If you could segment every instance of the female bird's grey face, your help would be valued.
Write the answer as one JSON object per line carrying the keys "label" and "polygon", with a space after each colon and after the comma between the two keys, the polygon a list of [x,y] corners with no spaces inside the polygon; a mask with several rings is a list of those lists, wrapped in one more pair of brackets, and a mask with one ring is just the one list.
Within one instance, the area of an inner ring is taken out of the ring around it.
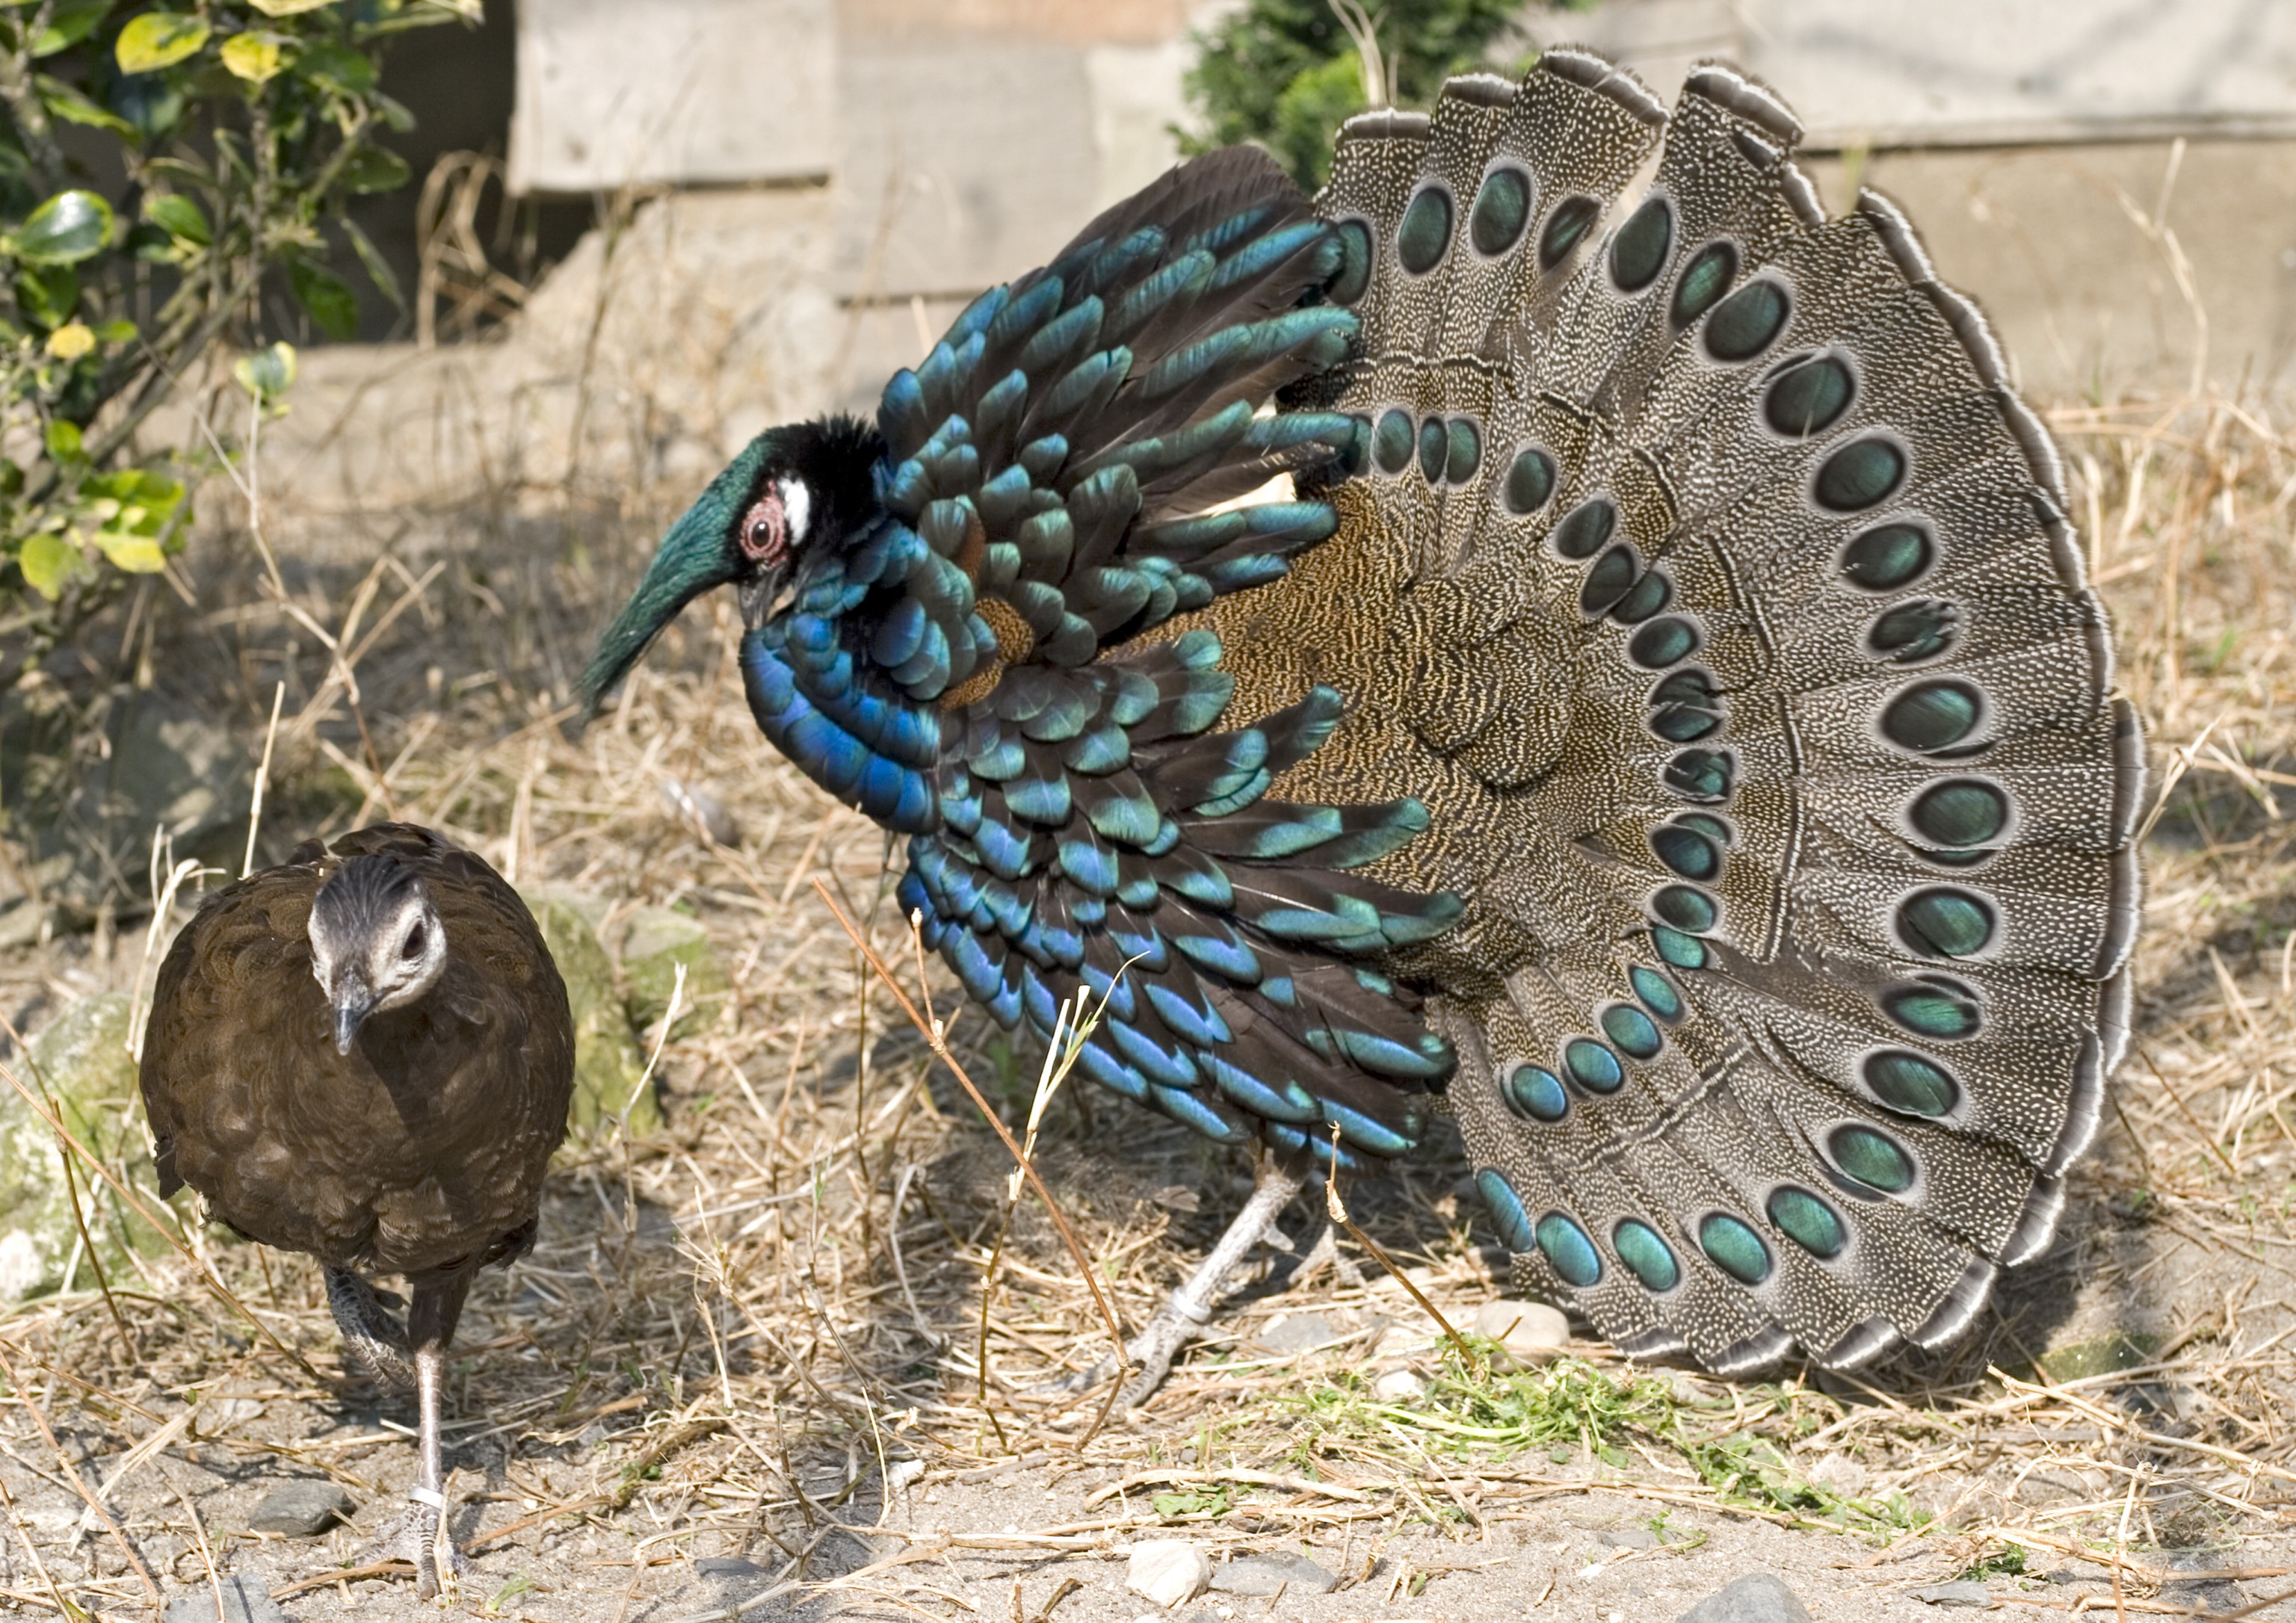
{"label": "female bird's grey face", "polygon": [[339,1054],[348,1053],[364,1022],[373,1014],[412,1004],[428,993],[439,979],[447,959],[447,944],[439,914],[419,875],[394,857],[372,856],[349,858],[323,884],[314,899],[308,926],[314,976],[328,997],[332,1012],[332,1034]]}

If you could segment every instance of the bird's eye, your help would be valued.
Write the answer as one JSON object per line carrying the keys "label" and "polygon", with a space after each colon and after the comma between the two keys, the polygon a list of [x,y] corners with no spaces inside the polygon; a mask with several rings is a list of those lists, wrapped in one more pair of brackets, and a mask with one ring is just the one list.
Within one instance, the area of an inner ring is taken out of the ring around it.
{"label": "bird's eye", "polygon": [[424,927],[418,922],[412,929],[406,939],[402,955],[404,958],[410,961],[419,958],[422,955],[425,941]]}
{"label": "bird's eye", "polygon": [[770,569],[784,563],[789,556],[790,531],[787,511],[782,492],[777,488],[770,488],[747,510],[738,536],[742,551],[752,561]]}

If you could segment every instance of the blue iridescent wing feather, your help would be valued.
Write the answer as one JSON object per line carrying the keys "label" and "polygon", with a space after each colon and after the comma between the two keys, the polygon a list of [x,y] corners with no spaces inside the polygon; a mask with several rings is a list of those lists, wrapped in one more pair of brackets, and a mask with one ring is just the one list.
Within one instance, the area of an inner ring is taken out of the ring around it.
{"label": "blue iridescent wing feather", "polygon": [[1348,1153],[1400,1153],[1424,1130],[1426,1091],[1447,1078],[1453,1055],[1379,967],[1385,952],[1440,932],[1460,912],[1455,898],[1398,891],[1352,872],[1425,829],[1420,805],[1292,806],[1266,799],[1275,776],[1328,738],[1344,701],[1327,689],[1253,726],[1217,730],[1234,688],[1210,632],[1152,640],[1173,618],[1274,578],[1337,526],[1327,503],[1285,499],[1209,512],[1283,473],[1327,466],[1349,443],[1349,417],[1266,409],[1279,389],[1348,357],[1357,320],[1319,297],[1341,258],[1337,239],[1263,154],[1237,150],[1188,165],[1093,223],[1050,266],[974,300],[922,364],[888,383],[879,414],[881,522],[864,540],[804,578],[795,602],[745,639],[742,663],[753,710],[768,737],[840,798],[913,840],[902,899],[968,989],[1000,1021],[1050,1029],[1060,1003],[1082,988],[1108,1002],[1079,1061],[1084,1074],[1224,1142],[1251,1136],[1329,1157],[1334,1127]]}

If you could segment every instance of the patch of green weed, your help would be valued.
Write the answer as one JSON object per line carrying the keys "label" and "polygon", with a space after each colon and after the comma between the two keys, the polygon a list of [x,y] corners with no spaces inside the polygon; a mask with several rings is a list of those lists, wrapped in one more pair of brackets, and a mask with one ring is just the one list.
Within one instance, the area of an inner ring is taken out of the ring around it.
{"label": "patch of green weed", "polygon": [[1956,1575],[1958,1580],[1981,1581],[1997,1577],[2015,1577],[2026,1574],[2030,1552],[2015,1543],[2005,1543],[1999,1549],[1970,1564]]}

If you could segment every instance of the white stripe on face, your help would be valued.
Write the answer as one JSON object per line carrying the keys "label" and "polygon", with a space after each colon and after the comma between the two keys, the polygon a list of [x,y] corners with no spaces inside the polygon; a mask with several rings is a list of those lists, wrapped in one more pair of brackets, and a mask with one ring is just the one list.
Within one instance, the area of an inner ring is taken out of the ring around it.
{"label": "white stripe on face", "polygon": [[785,478],[777,481],[777,488],[783,497],[789,545],[793,547],[806,540],[810,515],[810,491],[801,479]]}

